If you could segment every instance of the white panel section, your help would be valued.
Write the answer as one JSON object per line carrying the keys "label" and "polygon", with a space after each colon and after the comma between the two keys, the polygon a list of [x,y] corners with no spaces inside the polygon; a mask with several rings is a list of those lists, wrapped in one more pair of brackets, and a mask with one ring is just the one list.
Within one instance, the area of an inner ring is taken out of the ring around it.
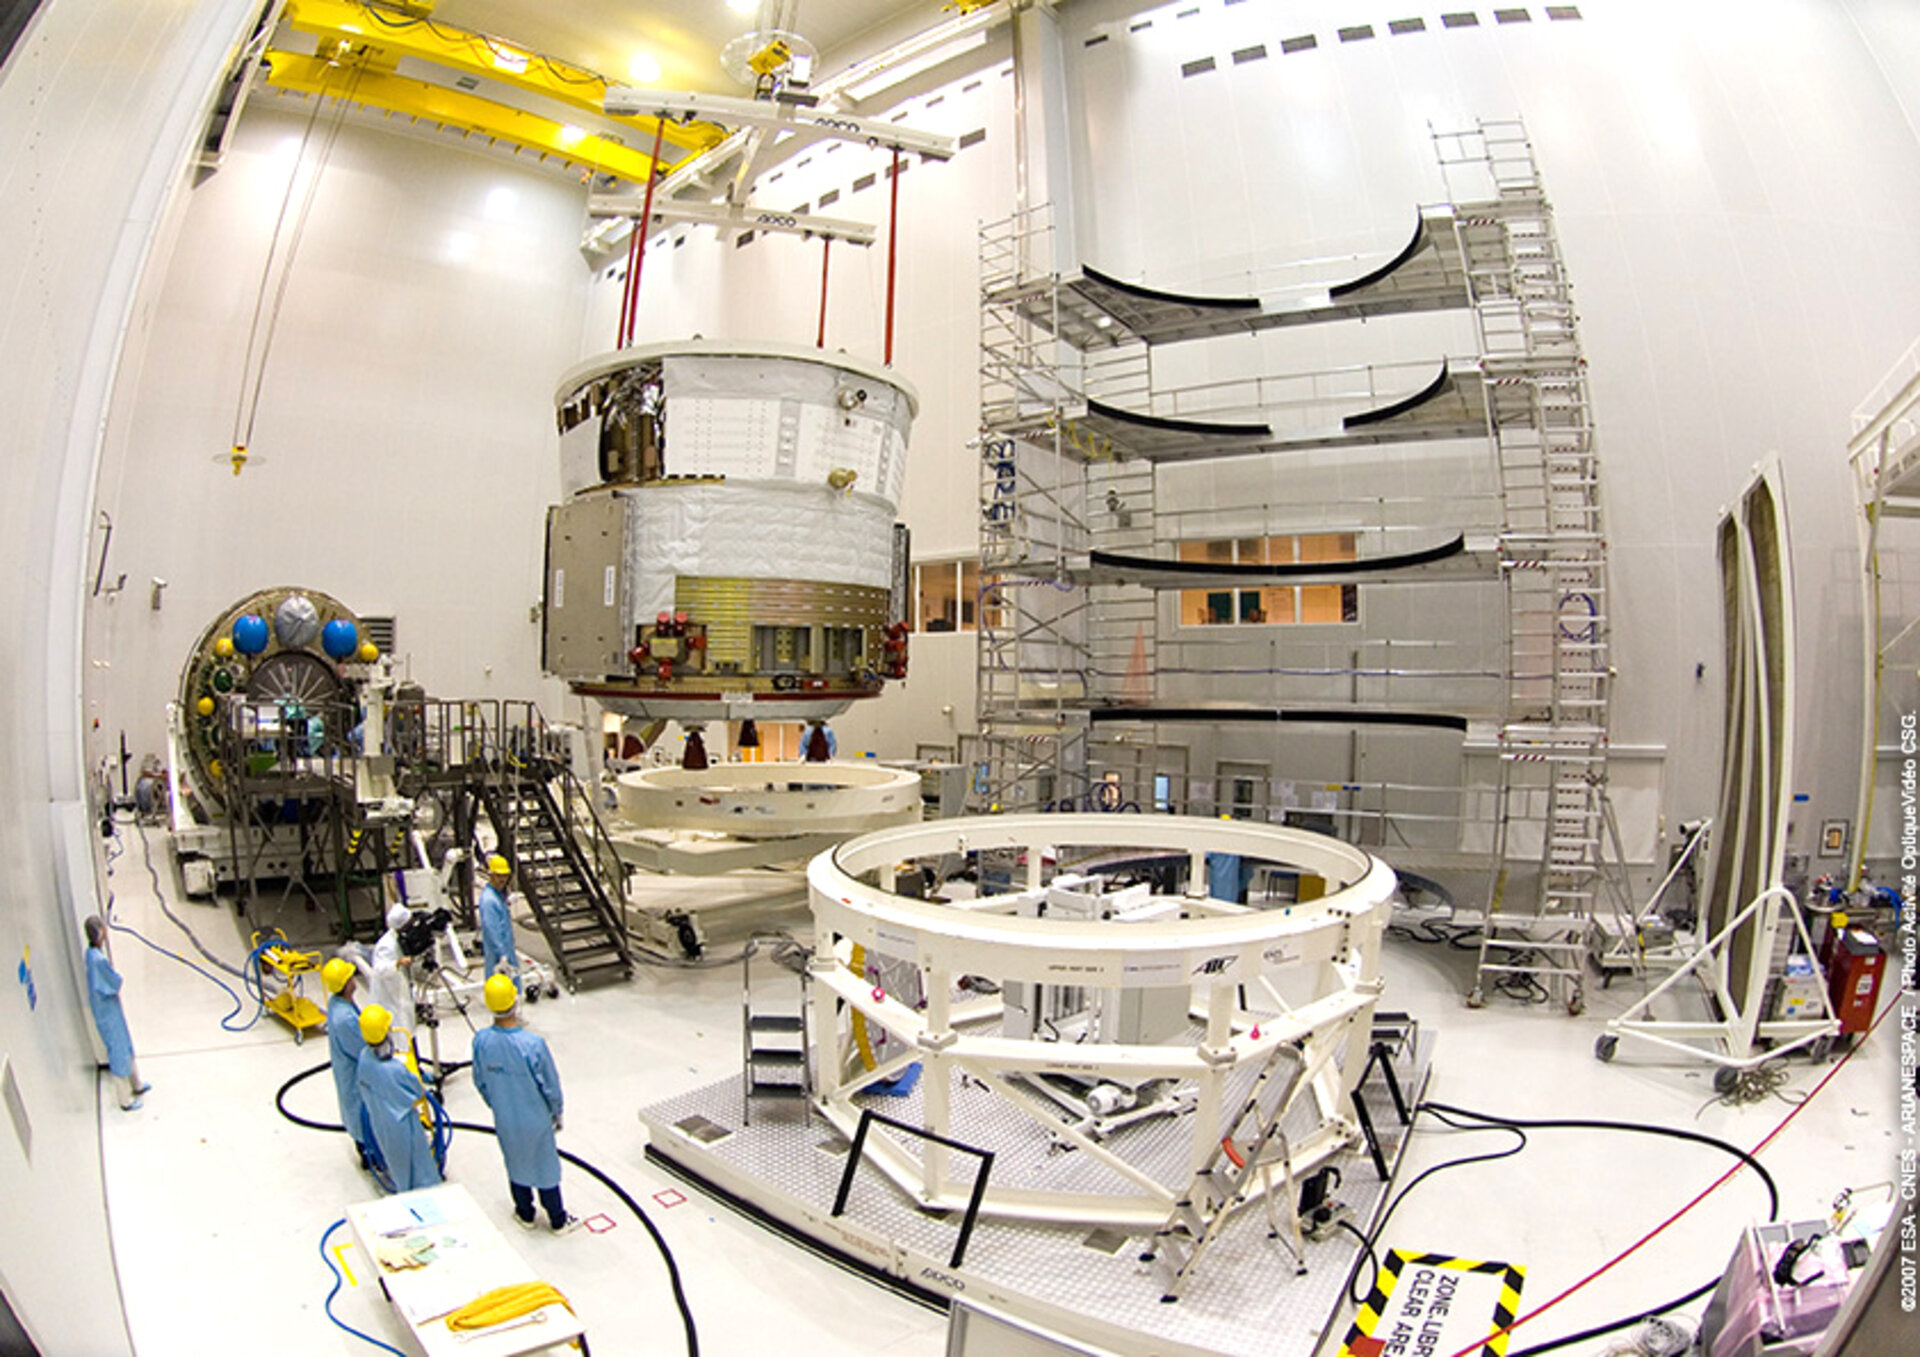
{"label": "white panel section", "polygon": [[627,550],[630,585],[630,620],[644,623],[674,605],[674,581],[681,576],[813,581],[886,588],[891,578],[892,508],[874,498],[782,484],[711,483],[652,487],[622,493],[629,504]]}
{"label": "white panel section", "polygon": [[678,395],[667,400],[666,429],[669,464],[674,475],[719,475],[748,479],[771,479],[779,475],[783,450],[783,401],[776,397],[700,396]]}
{"label": "white panel section", "polygon": [[[795,478],[804,483],[824,484],[833,471],[852,470],[858,475],[854,485],[897,505],[904,473],[905,453],[900,431],[893,423],[876,418],[864,410],[848,413],[818,406],[805,406],[800,415]],[[881,400],[896,393],[884,392],[875,394]]]}
{"label": "white panel section", "polygon": [[818,363],[773,357],[683,356],[663,360],[667,421],[667,469],[674,475],[722,475],[733,479],[788,480],[823,486],[832,472],[850,470],[856,474],[855,487],[897,505],[904,473],[906,438],[912,420],[909,401],[899,389]]}

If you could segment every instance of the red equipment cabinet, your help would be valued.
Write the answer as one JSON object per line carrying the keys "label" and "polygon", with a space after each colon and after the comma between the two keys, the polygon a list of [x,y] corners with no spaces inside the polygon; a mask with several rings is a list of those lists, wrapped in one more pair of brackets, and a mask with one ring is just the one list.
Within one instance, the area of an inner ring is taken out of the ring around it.
{"label": "red equipment cabinet", "polygon": [[1863,929],[1849,928],[1838,935],[1827,964],[1829,999],[1843,1034],[1854,1035],[1868,1031],[1873,1019],[1879,987],[1885,971],[1887,957],[1884,948],[1873,934]]}

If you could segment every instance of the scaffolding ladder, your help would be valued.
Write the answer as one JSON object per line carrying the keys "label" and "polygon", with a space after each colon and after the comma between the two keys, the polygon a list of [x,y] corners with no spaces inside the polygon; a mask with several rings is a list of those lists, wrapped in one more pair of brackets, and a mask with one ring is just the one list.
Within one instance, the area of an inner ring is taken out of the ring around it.
{"label": "scaffolding ladder", "polygon": [[1087,462],[1091,445],[1072,423],[1078,352],[1059,337],[1063,320],[1058,276],[1050,271],[1053,219],[1044,205],[980,229],[981,270],[981,596],[976,613],[978,757],[969,803],[977,811],[1010,810],[1077,800],[1089,791],[1087,698],[1093,662],[1088,639],[1089,597],[1069,576],[1073,557],[1087,549]]}
{"label": "scaffolding ladder", "polygon": [[[1507,709],[1498,733],[1499,766],[1493,876],[1470,1004],[1479,1007],[1490,987],[1538,987],[1576,1013],[1582,1010],[1591,925],[1602,876],[1603,836],[1606,832],[1610,622],[1596,443],[1572,293],[1525,128],[1515,122],[1482,122],[1469,132],[1435,134],[1436,150],[1456,201],[1455,232],[1466,275],[1488,393],[1488,427],[1500,480],[1504,519],[1499,548],[1509,616]],[[1531,905],[1506,899],[1515,825],[1537,827],[1540,839],[1538,887]],[[1473,178],[1482,192],[1455,192],[1455,178]]]}

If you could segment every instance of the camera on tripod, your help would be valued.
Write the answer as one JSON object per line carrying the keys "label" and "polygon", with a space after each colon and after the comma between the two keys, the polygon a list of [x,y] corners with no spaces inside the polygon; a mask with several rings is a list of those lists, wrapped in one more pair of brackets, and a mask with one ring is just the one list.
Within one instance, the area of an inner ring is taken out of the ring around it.
{"label": "camera on tripod", "polygon": [[450,927],[453,919],[452,912],[444,907],[415,913],[397,932],[397,939],[403,955],[410,958],[418,958],[432,954],[437,936]]}

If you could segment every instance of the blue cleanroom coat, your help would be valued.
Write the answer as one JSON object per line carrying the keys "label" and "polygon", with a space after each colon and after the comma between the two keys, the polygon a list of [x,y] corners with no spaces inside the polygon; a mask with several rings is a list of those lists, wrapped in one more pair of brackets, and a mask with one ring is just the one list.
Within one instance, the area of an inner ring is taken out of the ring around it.
{"label": "blue cleanroom coat", "polygon": [[397,1192],[439,1185],[443,1181],[414,1105],[425,1095],[421,1084],[398,1057],[381,1058],[370,1046],[359,1055],[357,1088],[378,1149]]}
{"label": "blue cleanroom coat", "polygon": [[117,1077],[129,1077],[132,1069],[133,1049],[119,994],[123,980],[102,949],[89,946],[86,951],[89,1002],[96,1028],[107,1051],[110,1072]]}
{"label": "blue cleanroom coat", "polygon": [[361,1100],[357,1085],[359,1055],[367,1048],[359,1029],[359,1008],[341,994],[330,996],[327,1014],[327,1027],[330,1061],[342,1123],[356,1144],[364,1145],[364,1132],[361,1116]]}
{"label": "blue cleanroom coat", "polygon": [[478,906],[485,976],[495,974],[501,962],[506,961],[509,972],[517,976],[517,956],[510,913],[506,901],[490,882],[481,889]]}
{"label": "blue cleanroom coat", "polygon": [[557,1071],[545,1039],[523,1028],[501,1028],[496,1026],[478,1031],[472,1041],[472,1076],[476,1087],[493,1112],[497,1137],[511,1183],[537,1189],[559,1186],[560,1164],[555,1139],[554,1121],[563,1113],[563,1096]]}

